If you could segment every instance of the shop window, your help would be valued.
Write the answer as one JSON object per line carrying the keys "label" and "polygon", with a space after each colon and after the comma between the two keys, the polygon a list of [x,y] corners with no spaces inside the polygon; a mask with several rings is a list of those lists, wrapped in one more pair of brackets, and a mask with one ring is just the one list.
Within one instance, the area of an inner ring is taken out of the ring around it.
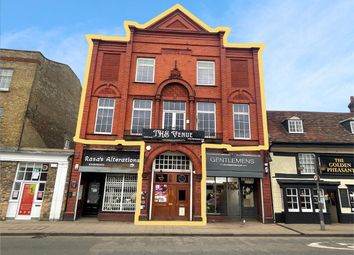
{"label": "shop window", "polygon": [[39,185],[36,199],[39,200],[43,200],[44,195],[45,183],[40,183]]}
{"label": "shop window", "polygon": [[296,188],[286,188],[286,193],[287,201],[288,211],[291,212],[299,212],[299,206],[298,197],[298,193]]}
{"label": "shop window", "polygon": [[298,156],[299,165],[301,174],[315,174],[316,170],[316,159],[314,154],[303,153],[299,153]]}
{"label": "shop window", "polygon": [[[37,191],[37,200],[41,200],[42,199],[38,199],[38,195],[39,197],[44,194],[44,189],[47,178],[48,167],[49,168],[48,164],[37,163],[27,162],[28,163],[23,162],[18,164],[16,176],[11,195],[11,199],[14,200],[18,200],[20,196],[20,192],[22,184],[25,182],[29,182],[29,181],[33,183],[39,184],[38,190]],[[40,195],[39,192],[43,192]]]}
{"label": "shop window", "polygon": [[154,75],[155,63],[155,59],[153,58],[137,58],[136,70],[136,74],[135,81],[138,82],[153,83],[154,81]]}
{"label": "shop window", "polygon": [[349,200],[351,208],[351,212],[354,212],[354,191],[352,190],[348,190],[349,196]]}
{"label": "shop window", "polygon": [[0,91],[9,91],[10,86],[12,78],[13,72],[13,70],[11,69],[0,69]]}
{"label": "shop window", "polygon": [[205,132],[205,137],[210,138],[211,138],[216,136],[215,129],[216,131],[215,111],[215,103],[203,102],[198,102],[197,105],[197,129]]}
{"label": "shop window", "polygon": [[165,101],[163,104],[163,128],[165,129],[180,130],[184,130],[185,128],[185,124],[186,106],[185,102],[171,101]]}
{"label": "shop window", "polygon": [[212,86],[210,85],[215,85],[215,63],[212,61],[197,61],[197,85],[207,85]]}
{"label": "shop window", "polygon": [[112,134],[113,120],[115,104],[115,100],[111,98],[99,98],[98,100],[97,115],[96,113],[95,133],[98,134]]}
{"label": "shop window", "polygon": [[[315,211],[315,212],[319,212],[318,194],[317,189],[313,189],[313,203]],[[326,206],[325,201],[324,190],[322,189],[320,189],[320,198],[323,205],[323,212],[326,212]]]}
{"label": "shop window", "polygon": [[220,214],[222,215],[227,214],[227,199],[226,195],[227,183],[227,178],[225,177],[207,177],[207,195],[206,199],[207,207],[207,213],[210,214]]}
{"label": "shop window", "polygon": [[293,117],[288,120],[288,132],[291,133],[303,133],[303,124],[302,120],[297,117]]}
{"label": "shop window", "polygon": [[21,182],[15,182],[14,185],[11,198],[12,200],[16,200],[18,199],[21,186]]}
{"label": "shop window", "polygon": [[152,101],[150,100],[135,100],[134,99],[133,104],[132,123],[131,134],[140,135],[142,134],[142,130],[145,128],[150,128],[151,126],[151,121]]}
{"label": "shop window", "polygon": [[301,211],[304,212],[311,212],[313,211],[312,208],[311,194],[311,190],[308,188],[301,188],[299,189],[300,195],[300,199]]}
{"label": "shop window", "polygon": [[104,193],[102,211],[116,212],[120,211],[124,211],[131,212],[135,211],[136,194],[137,184],[137,174],[107,174],[106,177]]}
{"label": "shop window", "polygon": [[247,104],[234,104],[233,106],[234,126],[234,138],[237,139],[251,139],[250,124],[249,105]]}

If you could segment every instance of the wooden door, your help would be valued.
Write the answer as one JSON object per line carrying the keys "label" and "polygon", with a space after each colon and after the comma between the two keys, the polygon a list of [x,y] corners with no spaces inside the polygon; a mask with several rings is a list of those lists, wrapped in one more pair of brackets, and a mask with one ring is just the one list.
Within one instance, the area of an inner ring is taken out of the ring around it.
{"label": "wooden door", "polygon": [[188,177],[186,182],[179,183],[177,179],[182,174],[172,173],[159,173],[155,175],[155,180],[153,188],[152,215],[152,220],[189,220],[189,213],[190,187],[188,183]]}

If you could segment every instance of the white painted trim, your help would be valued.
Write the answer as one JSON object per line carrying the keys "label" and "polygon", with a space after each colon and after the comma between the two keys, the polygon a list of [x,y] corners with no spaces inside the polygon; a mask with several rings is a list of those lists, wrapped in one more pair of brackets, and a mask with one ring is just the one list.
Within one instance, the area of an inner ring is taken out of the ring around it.
{"label": "white painted trim", "polygon": [[69,163],[67,162],[64,163],[62,162],[58,164],[56,177],[51,206],[49,220],[60,220],[62,206],[64,193],[65,193],[65,189],[66,179],[69,168]]}
{"label": "white painted trim", "polygon": [[0,161],[8,161],[25,162],[29,162],[50,163],[54,163],[67,162],[69,156],[73,155],[72,151],[67,153],[67,154],[54,153],[50,152],[32,152],[19,151],[13,152],[1,151],[0,154]]}

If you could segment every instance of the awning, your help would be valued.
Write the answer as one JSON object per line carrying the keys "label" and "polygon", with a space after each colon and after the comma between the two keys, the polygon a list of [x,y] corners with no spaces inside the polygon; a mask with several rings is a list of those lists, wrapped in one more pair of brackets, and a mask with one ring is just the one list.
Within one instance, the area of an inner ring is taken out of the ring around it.
{"label": "awning", "polygon": [[85,172],[104,173],[137,173],[137,169],[135,168],[117,167],[105,167],[87,166],[80,166],[79,168],[79,172]]}

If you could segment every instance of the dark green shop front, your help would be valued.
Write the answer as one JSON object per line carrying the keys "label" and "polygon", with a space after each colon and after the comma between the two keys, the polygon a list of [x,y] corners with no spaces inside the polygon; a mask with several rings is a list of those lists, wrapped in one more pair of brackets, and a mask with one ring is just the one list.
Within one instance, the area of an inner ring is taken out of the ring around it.
{"label": "dark green shop front", "polygon": [[229,220],[252,219],[256,219],[260,213],[262,204],[261,184],[263,175],[263,167],[260,155],[250,155],[231,153],[226,154],[220,153],[207,153],[206,166],[207,173],[206,188],[206,196],[208,221]]}

